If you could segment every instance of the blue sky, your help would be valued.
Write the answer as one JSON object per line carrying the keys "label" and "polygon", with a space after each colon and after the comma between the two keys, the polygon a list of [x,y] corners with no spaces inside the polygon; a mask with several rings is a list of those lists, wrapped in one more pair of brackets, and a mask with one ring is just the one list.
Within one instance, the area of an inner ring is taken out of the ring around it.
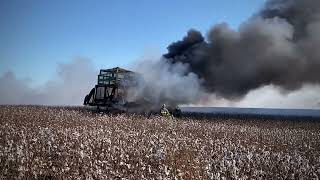
{"label": "blue sky", "polygon": [[231,27],[235,28],[262,7],[264,0],[244,0],[240,1],[228,0],[164,0],[160,1],[142,0],[58,0],[0,0],[0,75],[7,71],[12,71],[20,78],[30,78],[37,84],[45,82],[54,76],[58,63],[67,63],[77,57],[85,57],[91,59],[97,69],[115,66],[126,66],[151,50],[161,53],[166,53],[166,47],[172,42],[181,39],[191,27],[197,29],[205,34],[215,23],[227,22]]}

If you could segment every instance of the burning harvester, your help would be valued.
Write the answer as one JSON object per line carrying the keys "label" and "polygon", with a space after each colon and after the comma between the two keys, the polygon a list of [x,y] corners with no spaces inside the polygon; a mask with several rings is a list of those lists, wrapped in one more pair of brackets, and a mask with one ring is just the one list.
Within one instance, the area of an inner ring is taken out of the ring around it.
{"label": "burning harvester", "polygon": [[[115,111],[120,111],[129,112],[127,111],[136,112],[147,112],[152,113],[156,110],[158,114],[160,106],[147,98],[148,97],[133,98],[129,96],[134,96],[134,93],[130,92],[130,90],[138,90],[139,83],[144,82],[142,76],[138,73],[127,70],[122,68],[117,67],[110,69],[101,69],[98,78],[97,83],[93,89],[91,90],[89,94],[85,96],[84,101],[84,105],[89,106],[97,107],[98,110]],[[166,109],[170,115],[174,115],[178,118],[181,114],[181,110],[178,108],[172,109],[172,107],[166,107],[163,104],[161,110]],[[155,106],[157,108],[151,108]]]}
{"label": "burning harvester", "polygon": [[93,89],[91,90],[89,94],[85,96],[84,105],[95,106],[99,109],[110,110],[116,109],[117,110],[127,110],[128,107],[132,106],[133,102],[127,102],[126,98],[127,94],[126,90],[133,86],[136,86],[137,84],[138,73],[133,72],[122,68],[117,67],[110,69],[101,69],[98,78],[97,83]]}

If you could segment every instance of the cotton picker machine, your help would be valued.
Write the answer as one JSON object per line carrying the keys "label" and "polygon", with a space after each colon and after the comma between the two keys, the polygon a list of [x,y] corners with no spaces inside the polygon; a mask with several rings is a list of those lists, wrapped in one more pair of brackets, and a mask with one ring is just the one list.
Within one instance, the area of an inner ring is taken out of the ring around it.
{"label": "cotton picker machine", "polygon": [[[84,101],[84,105],[94,107],[99,111],[116,112],[142,112],[155,113],[159,114],[159,111],[151,108],[153,106],[157,107],[158,106],[149,101],[145,99],[140,99],[139,102],[128,102],[128,89],[133,87],[138,86],[138,81],[142,79],[141,74],[117,67],[110,69],[101,69],[98,78],[97,83],[93,89],[91,90],[89,94],[85,96]],[[175,108],[175,109],[168,107],[167,111],[172,115],[177,117],[181,116],[181,112],[180,108]]]}
{"label": "cotton picker machine", "polygon": [[91,90],[89,94],[85,96],[84,105],[89,106],[95,107],[99,110],[112,111],[127,111],[127,109],[135,103],[126,102],[126,90],[131,87],[137,85],[137,81],[138,74],[134,72],[124,69],[118,67],[110,69],[101,69],[98,78],[97,83],[93,89]]}

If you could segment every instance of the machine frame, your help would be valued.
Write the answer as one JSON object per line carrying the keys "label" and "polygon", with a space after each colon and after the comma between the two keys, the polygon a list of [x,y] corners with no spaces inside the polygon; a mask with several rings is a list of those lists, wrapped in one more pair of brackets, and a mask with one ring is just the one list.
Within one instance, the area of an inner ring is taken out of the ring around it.
{"label": "machine frame", "polygon": [[122,68],[116,67],[109,69],[101,69],[97,79],[97,83],[95,86],[85,98],[84,101],[84,105],[101,107],[110,108],[119,108],[127,103],[125,100],[126,92],[127,88],[137,85],[136,84],[137,73]]}

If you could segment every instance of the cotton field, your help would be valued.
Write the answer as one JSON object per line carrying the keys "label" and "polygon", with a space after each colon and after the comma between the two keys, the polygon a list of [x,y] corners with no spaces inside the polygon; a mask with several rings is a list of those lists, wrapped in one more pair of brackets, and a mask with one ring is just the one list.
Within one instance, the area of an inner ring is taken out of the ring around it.
{"label": "cotton field", "polygon": [[94,113],[78,108],[31,106],[0,106],[0,179],[32,179],[36,178],[57,179],[300,179],[320,179],[320,121],[287,121],[240,119],[194,118],[168,119],[156,116],[149,117],[140,115],[113,115]]}

